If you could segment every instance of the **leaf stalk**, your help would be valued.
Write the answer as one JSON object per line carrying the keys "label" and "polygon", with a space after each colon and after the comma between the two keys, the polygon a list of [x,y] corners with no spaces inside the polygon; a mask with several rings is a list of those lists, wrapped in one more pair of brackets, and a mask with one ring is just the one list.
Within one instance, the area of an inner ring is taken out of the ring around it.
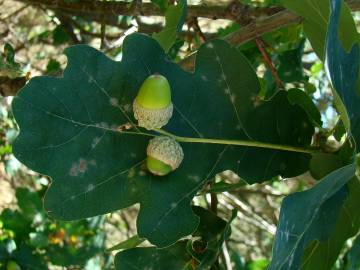
{"label": "leaf stalk", "polygon": [[268,143],[256,141],[244,140],[238,140],[216,139],[200,138],[186,137],[178,136],[163,130],[158,129],[154,130],[160,134],[165,135],[171,137],[180,142],[187,143],[201,143],[212,144],[231,145],[251,147],[265,148],[268,149],[279,150],[293,152],[312,154],[318,153],[320,149],[316,148],[309,148],[293,146]]}

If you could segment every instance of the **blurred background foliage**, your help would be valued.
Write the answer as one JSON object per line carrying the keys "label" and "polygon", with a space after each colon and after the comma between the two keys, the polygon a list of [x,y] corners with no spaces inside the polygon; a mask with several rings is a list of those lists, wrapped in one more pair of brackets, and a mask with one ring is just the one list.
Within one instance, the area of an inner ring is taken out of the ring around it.
{"label": "blurred background foliage", "polygon": [[[19,131],[13,119],[10,106],[12,98],[4,92],[5,87],[0,79],[0,88],[4,97],[0,97],[0,269],[113,269],[113,254],[107,249],[136,234],[135,221],[137,206],[113,214],[75,222],[59,222],[48,217],[42,207],[42,198],[50,181],[47,177],[30,171],[19,163],[12,154],[11,144]],[[159,31],[164,23],[163,16],[117,16],[116,23],[101,23],[84,15],[71,14],[49,9],[44,6],[34,6],[26,1],[0,0],[0,78],[11,78],[15,84],[14,89],[29,78],[38,75],[60,76],[66,64],[62,49],[73,44],[85,43],[101,50],[113,59],[120,60],[122,55],[121,45],[125,36],[137,31],[149,34]],[[329,83],[326,78],[323,65],[316,56],[304,35],[301,25],[294,24],[261,36],[261,40],[253,40],[237,47],[248,59],[258,74],[262,85],[260,99],[269,99],[279,88],[279,83],[287,89],[296,88],[305,89],[319,109],[324,126],[318,129],[313,141],[335,147],[340,143],[345,130],[338,121],[338,115],[334,107]],[[217,176],[216,184],[211,187],[213,192],[229,190],[218,195],[218,214],[223,217],[228,216],[231,209],[238,209],[238,217],[232,224],[232,233],[227,245],[234,270],[264,270],[268,264],[282,200],[287,194],[311,187],[317,181],[309,174],[284,181],[271,181],[264,184],[247,186],[231,172],[225,172]],[[174,61],[179,62],[198,48],[206,39],[221,38],[243,27],[239,23],[222,19],[191,18],[186,21],[180,37],[169,53]],[[360,238],[348,242],[341,254],[334,269],[360,269]],[[279,0],[244,0],[240,2],[252,8],[279,5]],[[210,196],[208,192],[195,197],[196,204],[210,208]],[[188,4],[213,5],[229,5],[231,1],[188,1]],[[264,49],[277,72],[278,79],[264,60],[264,55],[260,48]],[[165,9],[167,1],[152,1]],[[331,130],[336,130],[334,137],[326,138]],[[358,14],[354,14],[358,23]],[[74,0],[66,2],[82,2]]]}

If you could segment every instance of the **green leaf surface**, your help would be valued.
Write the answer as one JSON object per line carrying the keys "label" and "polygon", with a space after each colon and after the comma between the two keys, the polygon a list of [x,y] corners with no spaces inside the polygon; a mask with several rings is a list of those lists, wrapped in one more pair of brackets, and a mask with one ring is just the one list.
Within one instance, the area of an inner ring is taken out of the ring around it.
{"label": "green leaf surface", "polygon": [[28,221],[19,211],[6,208],[1,212],[0,219],[1,220],[3,224],[3,228],[13,231],[15,235],[15,238],[22,239],[26,238],[28,234],[31,229],[31,222]]}
{"label": "green leaf surface", "polygon": [[322,124],[321,115],[318,109],[308,94],[303,91],[295,88],[293,89],[288,90],[288,98],[291,104],[300,106],[307,114],[313,125],[319,128],[321,128],[323,123]]}
{"label": "green leaf surface", "polygon": [[129,249],[118,253],[115,258],[115,264],[116,270],[127,270],[150,269],[173,269],[179,270],[186,269],[187,264],[191,261],[191,256],[186,251],[186,247],[187,241],[181,241],[169,247],[162,249],[158,249],[154,247],[144,248],[139,248]]}
{"label": "green leaf surface", "polygon": [[38,194],[29,190],[25,188],[18,188],[16,191],[16,197],[23,216],[29,221],[32,222],[36,214],[37,214],[43,210],[42,206],[42,202]]}
{"label": "green leaf surface", "polygon": [[353,245],[347,255],[347,266],[346,270],[355,270],[360,269],[360,236],[359,236],[354,240]]}
{"label": "green leaf surface", "polygon": [[143,238],[141,238],[137,235],[135,235],[118,244],[114,246],[109,249],[108,250],[108,251],[112,251],[116,250],[125,249],[135,248],[136,247],[145,241],[145,239]]}
{"label": "green leaf surface", "polygon": [[223,220],[210,211],[198,206],[193,206],[192,208],[194,212],[200,219],[200,221],[196,231],[193,235],[194,237],[199,236],[204,241],[210,241],[213,239],[223,231],[227,224],[227,222]]}
{"label": "green leaf surface", "polygon": [[335,227],[329,238],[325,241],[313,241],[306,249],[302,261],[302,270],[328,270],[332,267],[339,255],[346,241],[355,235],[359,232],[360,224],[359,200],[360,196],[360,181],[355,177],[349,181],[347,186],[348,190],[348,196],[345,202],[342,206],[341,211],[336,221]]}
{"label": "green leaf surface", "polygon": [[267,269],[268,264],[269,266],[269,261],[266,259],[260,259],[256,260],[252,262],[250,262],[247,266],[246,270],[263,270]]}
{"label": "green leaf surface", "polygon": [[334,154],[324,153],[318,153],[314,155],[313,156],[310,162],[310,170],[311,176],[315,178],[316,179],[321,179],[331,172],[342,167],[344,165],[343,162],[339,156]]}
{"label": "green leaf surface", "polygon": [[331,0],[332,13],[330,19],[326,43],[326,65],[329,77],[333,86],[346,109],[346,115],[342,115],[343,118],[349,119],[350,124],[349,131],[354,138],[357,146],[360,146],[360,97],[357,91],[357,85],[359,70],[360,55],[359,50],[359,44],[355,43],[351,50],[347,53],[341,43],[338,28],[340,21],[340,13],[341,3],[338,1]]}
{"label": "green leaf surface", "polygon": [[0,76],[4,76],[8,77],[13,78],[19,77],[23,75],[23,72],[21,67],[20,64],[15,61],[15,51],[13,47],[8,43],[5,43],[4,47],[4,51],[3,55],[0,51]]}
{"label": "green leaf surface", "polygon": [[228,183],[224,181],[217,182],[212,184],[211,188],[206,192],[210,193],[221,193],[225,191],[230,191],[238,189],[245,186],[247,183],[241,180],[239,182],[235,183]]}
{"label": "green leaf surface", "polygon": [[53,41],[54,45],[60,45],[68,42],[72,39],[71,38],[66,30],[62,25],[58,25],[53,31],[52,33]]}
{"label": "green leaf surface", "polygon": [[47,270],[48,268],[42,260],[40,256],[31,250],[28,246],[24,245],[21,245],[12,255],[17,264],[22,268],[20,269],[30,269],[43,270]]}
{"label": "green leaf surface", "polygon": [[140,203],[140,210],[137,220],[138,235],[161,247],[168,246],[182,237],[193,233],[198,224],[198,217],[191,211],[190,202],[194,195],[219,172],[230,169],[250,183],[261,182],[279,175],[290,177],[303,173],[308,169],[310,154],[259,148],[189,143],[182,144],[185,155],[184,161],[176,171],[164,177],[156,177],[147,172],[143,166],[149,139],[154,135],[138,129],[134,122],[131,105],[143,81],[150,75],[156,73],[164,75],[168,80],[172,89],[172,100],[174,104],[174,115],[165,130],[180,136],[203,138],[256,140],[271,143],[308,147],[314,130],[306,114],[299,106],[289,104],[286,91],[281,91],[270,101],[258,102],[256,98],[260,87],[255,73],[245,58],[236,50],[223,41],[216,40],[203,45],[198,51],[195,73],[188,73],[170,61],[158,43],[145,35],[133,34],[124,39],[122,62],[113,61],[94,49],[83,45],[71,47],[65,51],[69,61],[63,78],[35,77],[21,90],[13,102],[13,112],[21,131],[14,144],[14,153],[18,159],[33,170],[51,177],[52,182],[45,198],[45,207],[48,213],[57,219],[74,220],[99,215]]}
{"label": "green leaf surface", "polygon": [[[329,18],[330,10],[329,0],[282,0],[283,5],[288,9],[296,13],[304,18],[303,25],[305,33],[318,56],[323,61],[325,57],[325,50],[326,36]],[[338,2],[342,2],[342,7],[341,16],[339,24],[340,39],[344,47],[348,50],[351,48],[354,42],[359,42],[359,36],[357,32],[355,24],[350,11],[346,4],[341,1]]]}
{"label": "green leaf surface", "polygon": [[[196,252],[193,247],[193,243],[189,248],[189,244],[187,249],[189,252],[198,263],[196,270],[206,270],[210,268],[216,261],[221,251],[221,249],[225,241],[230,237],[231,231],[231,222],[235,219],[237,215],[237,211],[233,209],[232,215],[227,223],[225,223],[223,228],[217,235],[213,234],[212,238],[207,238],[206,243],[206,249],[201,252]],[[207,226],[208,227],[213,226],[208,223],[203,227]],[[203,223],[207,221],[204,219]]]}
{"label": "green leaf surface", "polygon": [[278,59],[279,63],[276,68],[280,78],[284,82],[299,82],[304,80],[305,78],[303,66],[302,59],[304,48],[305,40],[302,40],[299,44],[297,48],[283,52],[278,55]]}
{"label": "green leaf surface", "polygon": [[[115,257],[116,270],[127,269],[188,269],[187,267],[198,270],[207,269],[212,266],[217,259],[223,243],[230,236],[231,230],[230,225],[237,215],[236,211],[233,212],[229,221],[227,222],[218,217],[213,213],[208,210],[197,206],[193,206],[193,211],[199,216],[200,222],[196,232],[192,233],[194,238],[187,241],[181,241],[169,247],[161,249],[150,247],[134,248],[119,252]],[[151,261],[146,260],[152,257]],[[190,266],[194,264],[194,268]]]}
{"label": "green leaf surface", "polygon": [[334,230],[338,218],[343,204],[347,196],[347,192],[344,186],[355,174],[356,166],[352,164],[341,168],[331,173],[315,186],[307,191],[295,193],[285,198],[282,204],[277,232],[273,249],[273,258],[268,270],[293,270],[300,269],[302,259],[306,246],[315,240],[322,241],[326,241]]}
{"label": "green leaf surface", "polygon": [[[165,27],[158,33],[153,34],[153,38],[156,39],[165,51],[168,52],[172,46],[175,42],[178,34],[181,30],[187,15],[187,0],[180,0],[177,5],[167,6],[165,14],[165,18],[166,22]],[[158,3],[161,1],[157,1]]]}

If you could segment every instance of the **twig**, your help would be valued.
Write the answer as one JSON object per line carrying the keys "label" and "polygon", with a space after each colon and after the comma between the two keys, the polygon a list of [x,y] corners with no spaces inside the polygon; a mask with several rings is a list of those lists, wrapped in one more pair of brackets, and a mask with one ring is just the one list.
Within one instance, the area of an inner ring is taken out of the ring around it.
{"label": "twig", "polygon": [[[237,45],[237,46],[245,43],[266,33],[268,33],[289,25],[301,23],[302,19],[301,17],[289,11],[285,10],[286,11],[281,11],[272,16],[261,18],[251,23],[228,35],[223,39],[232,44]],[[195,52],[180,62],[180,65],[185,69],[189,70],[193,69],[196,52]]]}
{"label": "twig", "polygon": [[105,17],[104,15],[103,20],[101,24],[101,39],[100,50],[103,50],[105,48],[105,44],[106,30],[106,26]]}
{"label": "twig", "polygon": [[211,211],[216,214],[217,214],[218,201],[217,194],[215,193],[211,193]]}
{"label": "twig", "polygon": [[[92,18],[93,21],[101,19],[100,15],[105,15],[109,20],[114,22],[117,21],[119,15],[134,16],[140,15],[145,16],[165,16],[161,10],[157,5],[150,3],[143,3],[130,5],[126,2],[112,1],[101,1],[97,0],[89,1],[76,1],[56,0],[17,0],[19,1],[31,4],[37,6],[41,5],[49,9],[58,10],[76,15],[85,15]],[[240,18],[245,15],[231,12],[231,6],[227,5],[188,5],[188,17],[200,17],[212,19],[223,19],[236,20],[245,23],[245,19],[243,20]],[[250,18],[256,18],[273,15],[284,8],[276,7],[254,8],[246,5],[246,21]]]}
{"label": "twig", "polygon": [[284,85],[280,78],[275,68],[271,59],[266,50],[265,45],[261,38],[256,38],[255,41],[258,48],[261,53],[264,60],[266,64],[270,70],[274,79],[275,79],[277,86],[281,89],[285,89]]}
{"label": "twig", "polygon": [[206,42],[206,37],[202,31],[199,25],[197,17],[193,17],[193,18],[190,23],[190,25],[194,30],[195,34],[197,34],[199,36],[200,40],[202,43]]}
{"label": "twig", "polygon": [[[70,16],[64,13],[60,13],[62,14],[62,16],[66,17],[69,22],[71,22],[72,25],[80,31],[80,33],[86,35],[98,38],[101,38],[101,33],[92,32],[88,30],[87,30],[79,23]],[[124,34],[124,32],[122,32],[118,34],[111,34],[105,33],[105,38],[108,40],[115,40],[121,38]],[[121,26],[122,28],[126,26]]]}
{"label": "twig", "polygon": [[[76,44],[81,43],[81,41],[75,33],[72,25],[70,21],[64,16],[60,13],[56,13],[56,17],[60,20],[61,24],[61,25],[66,32],[69,36],[75,45]],[[46,10],[43,11],[46,13]],[[55,24],[57,23],[55,22],[54,22]]]}
{"label": "twig", "polygon": [[[254,20],[249,24],[230,34],[223,39],[230,43],[238,46],[263,35],[264,34],[272,32],[284,27],[295,24],[298,24],[302,22],[302,17],[299,16],[287,10],[282,10],[266,17],[259,17],[255,20]],[[194,52],[186,58],[179,62],[182,67],[187,70],[193,70],[196,52]],[[347,4],[352,11],[360,11],[360,0],[351,0],[346,2]]]}

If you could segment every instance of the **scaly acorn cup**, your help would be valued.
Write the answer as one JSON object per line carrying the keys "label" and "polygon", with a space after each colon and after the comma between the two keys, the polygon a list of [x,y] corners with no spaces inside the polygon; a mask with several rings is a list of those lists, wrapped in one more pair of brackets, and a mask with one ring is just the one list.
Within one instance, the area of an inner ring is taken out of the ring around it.
{"label": "scaly acorn cup", "polygon": [[133,103],[134,118],[138,120],[138,125],[145,128],[149,130],[160,128],[168,123],[173,113],[173,105],[171,101],[171,93],[170,86],[167,79],[163,76],[159,74],[155,74],[148,77],[143,83],[139,90],[138,94]]}
{"label": "scaly acorn cup", "polygon": [[178,168],[184,158],[184,154],[182,149],[180,145],[177,141],[170,137],[164,136],[159,136],[150,140],[147,149],[147,162],[146,160],[148,170],[155,175],[162,176],[166,175]]}

